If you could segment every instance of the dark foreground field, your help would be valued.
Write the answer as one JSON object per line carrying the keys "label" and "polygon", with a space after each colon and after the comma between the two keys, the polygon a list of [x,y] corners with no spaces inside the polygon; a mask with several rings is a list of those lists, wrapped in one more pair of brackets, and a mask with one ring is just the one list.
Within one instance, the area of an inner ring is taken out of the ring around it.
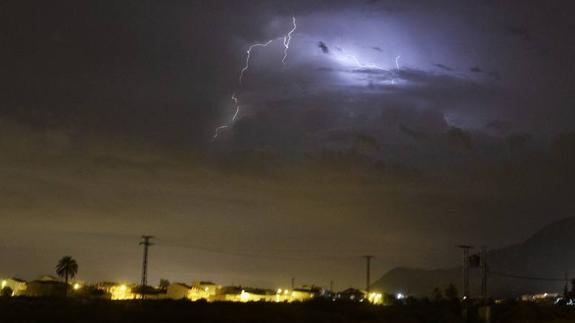
{"label": "dark foreground field", "polygon": [[[52,322],[56,323],[79,322],[211,322],[248,322],[252,323],[297,322],[331,323],[358,322],[436,322],[440,323],[463,322],[460,305],[452,303],[438,303],[419,301],[408,304],[388,306],[374,306],[363,304],[326,302],[322,301],[288,304],[260,303],[214,303],[178,301],[113,301],[69,299],[41,299],[9,298],[0,300],[0,322]],[[575,322],[575,310],[534,304],[506,304],[493,307],[492,322]],[[471,310],[471,314],[468,322],[479,322]]]}

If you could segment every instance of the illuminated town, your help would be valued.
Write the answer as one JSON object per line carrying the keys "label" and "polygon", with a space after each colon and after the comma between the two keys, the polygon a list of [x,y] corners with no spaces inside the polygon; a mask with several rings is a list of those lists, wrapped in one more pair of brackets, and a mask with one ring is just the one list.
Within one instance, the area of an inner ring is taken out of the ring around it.
{"label": "illuminated town", "polygon": [[[115,301],[143,299],[152,300],[160,300],[164,299],[198,301],[215,302],[269,302],[280,303],[303,302],[314,299],[343,300],[361,303],[364,302],[376,305],[384,305],[383,292],[370,292],[354,289],[349,289],[336,293],[316,286],[303,286],[299,288],[287,289],[289,288],[273,290],[235,286],[223,286],[205,281],[194,282],[190,284],[180,283],[170,283],[165,286],[147,287],[144,293],[138,285],[130,283],[100,282],[91,284],[79,281],[68,283],[69,297],[82,297],[108,299]],[[54,276],[44,276],[29,282],[15,278],[6,278],[1,280],[1,289],[10,293],[6,296],[19,297],[60,297],[66,285]],[[402,299],[405,295],[399,294],[395,298]]]}

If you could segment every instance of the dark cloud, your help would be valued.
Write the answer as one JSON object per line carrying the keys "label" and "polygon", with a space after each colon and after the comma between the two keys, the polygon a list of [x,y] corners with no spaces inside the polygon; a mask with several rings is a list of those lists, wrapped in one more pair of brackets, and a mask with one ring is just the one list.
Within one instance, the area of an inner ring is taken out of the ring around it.
{"label": "dark cloud", "polygon": [[507,28],[510,33],[521,38],[526,41],[530,41],[531,40],[531,36],[529,31],[527,28],[519,26],[509,26]]}
{"label": "dark cloud", "polygon": [[413,130],[403,125],[401,125],[400,124],[399,129],[408,136],[418,141],[428,139],[429,137],[427,134]]}
{"label": "dark cloud", "polygon": [[507,137],[507,143],[510,150],[510,151],[522,149],[526,148],[526,147],[533,139],[532,135],[530,134],[512,134]]}
{"label": "dark cloud", "polygon": [[497,120],[495,120],[490,122],[485,125],[485,129],[488,131],[494,131],[500,133],[506,133],[512,130],[512,123],[507,121]]}
{"label": "dark cloud", "polygon": [[451,144],[455,147],[459,147],[468,150],[472,150],[473,148],[471,138],[469,134],[462,129],[456,127],[452,127],[447,131],[447,135]]}
{"label": "dark cloud", "polygon": [[318,41],[318,46],[324,54],[329,54],[329,52],[330,52],[328,47],[325,43],[320,41],[319,43]]}
{"label": "dark cloud", "polygon": [[493,72],[489,72],[489,76],[493,79],[497,81],[500,81],[502,78],[499,72],[495,71],[491,71]]}
{"label": "dark cloud", "polygon": [[[67,1],[49,2],[5,1],[0,14],[0,83],[0,178],[0,204],[7,219],[0,228],[7,264],[3,271],[29,277],[53,270],[53,262],[66,250],[79,258],[84,279],[135,280],[139,274],[138,236],[147,232],[158,236],[151,274],[178,280],[212,279],[222,283],[285,285],[293,275],[311,283],[325,284],[326,267],[342,285],[360,284],[354,257],[370,252],[381,256],[377,271],[399,264],[435,267],[458,260],[453,241],[499,246],[517,240],[547,221],[572,213],[569,171],[573,164],[573,46],[570,1],[560,1],[551,6],[536,1],[508,4],[502,2],[422,1],[173,1],[130,0],[112,3]],[[250,44],[272,40],[270,47],[254,49],[243,85],[237,83]],[[237,118],[217,140],[211,140],[216,126],[229,122],[235,112],[231,94],[237,94],[241,108]],[[292,14],[299,20],[284,66],[284,37],[291,27]],[[246,260],[242,255],[265,255]]]}
{"label": "dark cloud", "polygon": [[437,63],[433,64],[434,66],[444,70],[446,71],[450,71],[454,70],[450,67],[443,64]]}

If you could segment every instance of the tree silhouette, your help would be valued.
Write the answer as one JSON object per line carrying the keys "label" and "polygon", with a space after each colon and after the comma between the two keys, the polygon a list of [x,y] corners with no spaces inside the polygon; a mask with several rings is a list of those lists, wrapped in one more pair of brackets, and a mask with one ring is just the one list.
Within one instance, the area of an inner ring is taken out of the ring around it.
{"label": "tree silhouette", "polygon": [[432,293],[432,297],[433,301],[438,302],[440,302],[444,300],[443,292],[442,292],[440,288],[437,287],[433,289]]}
{"label": "tree silhouette", "polygon": [[160,279],[159,285],[159,289],[163,290],[167,290],[168,286],[170,285],[170,281],[166,279]]}
{"label": "tree silhouette", "polygon": [[444,294],[447,299],[451,301],[455,301],[459,299],[458,294],[457,288],[453,284],[449,284],[446,289],[445,288]]}
{"label": "tree silhouette", "polygon": [[74,278],[78,271],[78,265],[75,259],[69,256],[65,256],[59,260],[58,264],[56,267],[56,272],[59,277],[63,277],[65,282],[65,289],[64,296],[67,296],[68,284],[68,278]]}
{"label": "tree silhouette", "polygon": [[8,297],[12,296],[13,292],[13,291],[9,286],[8,288],[7,286],[3,288],[0,292],[1,296],[4,297]]}

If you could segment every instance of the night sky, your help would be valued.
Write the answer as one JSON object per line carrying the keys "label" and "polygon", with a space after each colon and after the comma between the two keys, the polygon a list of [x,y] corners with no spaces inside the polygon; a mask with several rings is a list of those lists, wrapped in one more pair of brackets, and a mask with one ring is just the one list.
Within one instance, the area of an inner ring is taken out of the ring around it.
{"label": "night sky", "polygon": [[[364,0],[360,1],[201,0],[45,1],[7,0],[0,3],[0,274],[28,279],[52,273],[59,257],[71,255],[78,260],[80,280],[139,281],[141,255],[138,238],[144,233],[158,237],[150,255],[150,282],[165,278],[175,281],[212,280],[221,284],[242,284],[269,287],[289,286],[291,276],[302,283],[327,286],[334,279],[336,289],[364,285],[362,254],[375,254],[372,268],[375,278],[396,266],[434,268],[459,264],[458,244],[467,243],[495,248],[519,242],[546,224],[575,214],[571,189],[575,178],[575,85],[573,1]],[[239,78],[250,45],[271,41],[267,47],[254,47],[240,85]],[[292,16],[297,20],[284,63],[285,37],[293,27]]]}

